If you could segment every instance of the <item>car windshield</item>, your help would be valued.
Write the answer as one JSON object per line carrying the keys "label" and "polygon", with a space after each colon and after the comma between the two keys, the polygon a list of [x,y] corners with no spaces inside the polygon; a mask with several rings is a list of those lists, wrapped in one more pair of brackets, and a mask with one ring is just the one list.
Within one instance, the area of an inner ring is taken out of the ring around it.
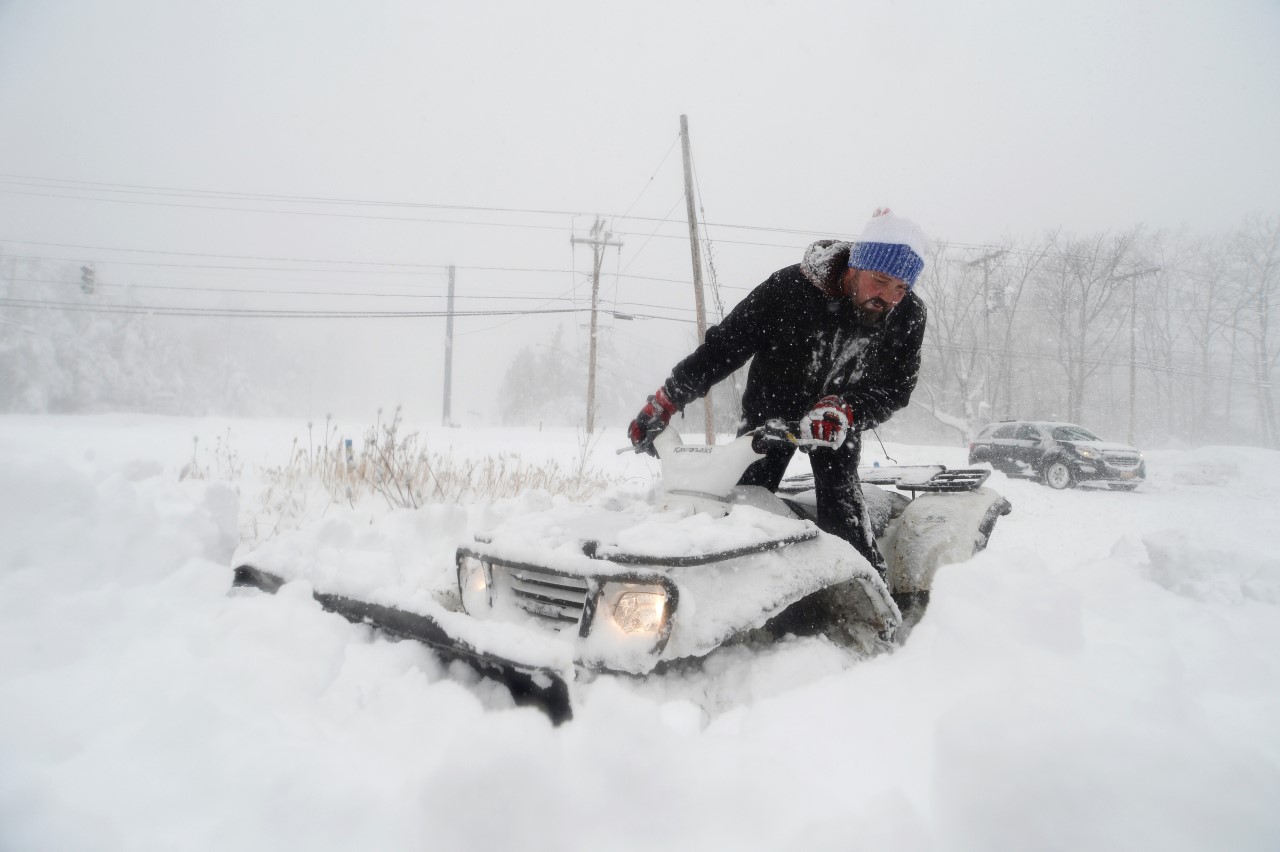
{"label": "car windshield", "polygon": [[1053,428],[1053,436],[1055,440],[1074,441],[1096,441],[1101,439],[1082,427],[1072,425]]}

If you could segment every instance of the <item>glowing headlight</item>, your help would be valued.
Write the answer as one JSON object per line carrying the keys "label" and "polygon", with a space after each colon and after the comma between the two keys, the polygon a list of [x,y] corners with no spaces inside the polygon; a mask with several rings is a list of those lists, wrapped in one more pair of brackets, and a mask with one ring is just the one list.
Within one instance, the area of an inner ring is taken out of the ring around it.
{"label": "glowing headlight", "polygon": [[464,556],[459,559],[459,588],[461,593],[464,609],[473,614],[481,609],[488,608],[492,604],[490,592],[491,580],[489,572],[481,560],[468,556]]}
{"label": "glowing headlight", "polygon": [[665,594],[646,592],[625,592],[619,596],[614,606],[613,614],[615,622],[626,633],[641,633],[646,632],[655,633],[661,628],[666,602]]}
{"label": "glowing headlight", "polygon": [[1088,459],[1093,459],[1099,457],[1097,451],[1087,448],[1076,448],[1077,453],[1082,457]]}

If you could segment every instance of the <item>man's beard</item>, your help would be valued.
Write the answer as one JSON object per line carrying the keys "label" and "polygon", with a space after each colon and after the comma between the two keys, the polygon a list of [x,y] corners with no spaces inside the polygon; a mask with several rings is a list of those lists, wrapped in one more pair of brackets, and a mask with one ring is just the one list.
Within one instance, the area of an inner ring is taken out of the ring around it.
{"label": "man's beard", "polygon": [[[866,327],[873,327],[881,324],[893,309],[883,300],[876,298],[871,298],[856,306],[860,324]],[[867,307],[871,302],[883,307],[878,310]]]}

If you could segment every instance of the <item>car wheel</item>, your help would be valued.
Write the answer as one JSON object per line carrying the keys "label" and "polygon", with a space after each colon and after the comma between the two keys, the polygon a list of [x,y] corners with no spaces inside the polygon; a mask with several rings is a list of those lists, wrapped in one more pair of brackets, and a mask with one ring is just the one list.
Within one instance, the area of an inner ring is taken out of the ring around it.
{"label": "car wheel", "polygon": [[1074,483],[1073,475],[1068,465],[1059,459],[1049,463],[1044,470],[1043,477],[1045,484],[1057,491],[1071,487]]}

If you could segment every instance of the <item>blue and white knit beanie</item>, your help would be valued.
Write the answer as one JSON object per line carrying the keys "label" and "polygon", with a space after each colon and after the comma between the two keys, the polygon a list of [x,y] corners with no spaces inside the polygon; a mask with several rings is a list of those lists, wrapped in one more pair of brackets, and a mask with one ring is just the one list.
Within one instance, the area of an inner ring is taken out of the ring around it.
{"label": "blue and white knit beanie", "polygon": [[927,240],[922,229],[916,223],[886,211],[877,213],[865,226],[858,240],[852,244],[848,263],[848,267],[880,272],[902,279],[910,290],[924,267]]}

